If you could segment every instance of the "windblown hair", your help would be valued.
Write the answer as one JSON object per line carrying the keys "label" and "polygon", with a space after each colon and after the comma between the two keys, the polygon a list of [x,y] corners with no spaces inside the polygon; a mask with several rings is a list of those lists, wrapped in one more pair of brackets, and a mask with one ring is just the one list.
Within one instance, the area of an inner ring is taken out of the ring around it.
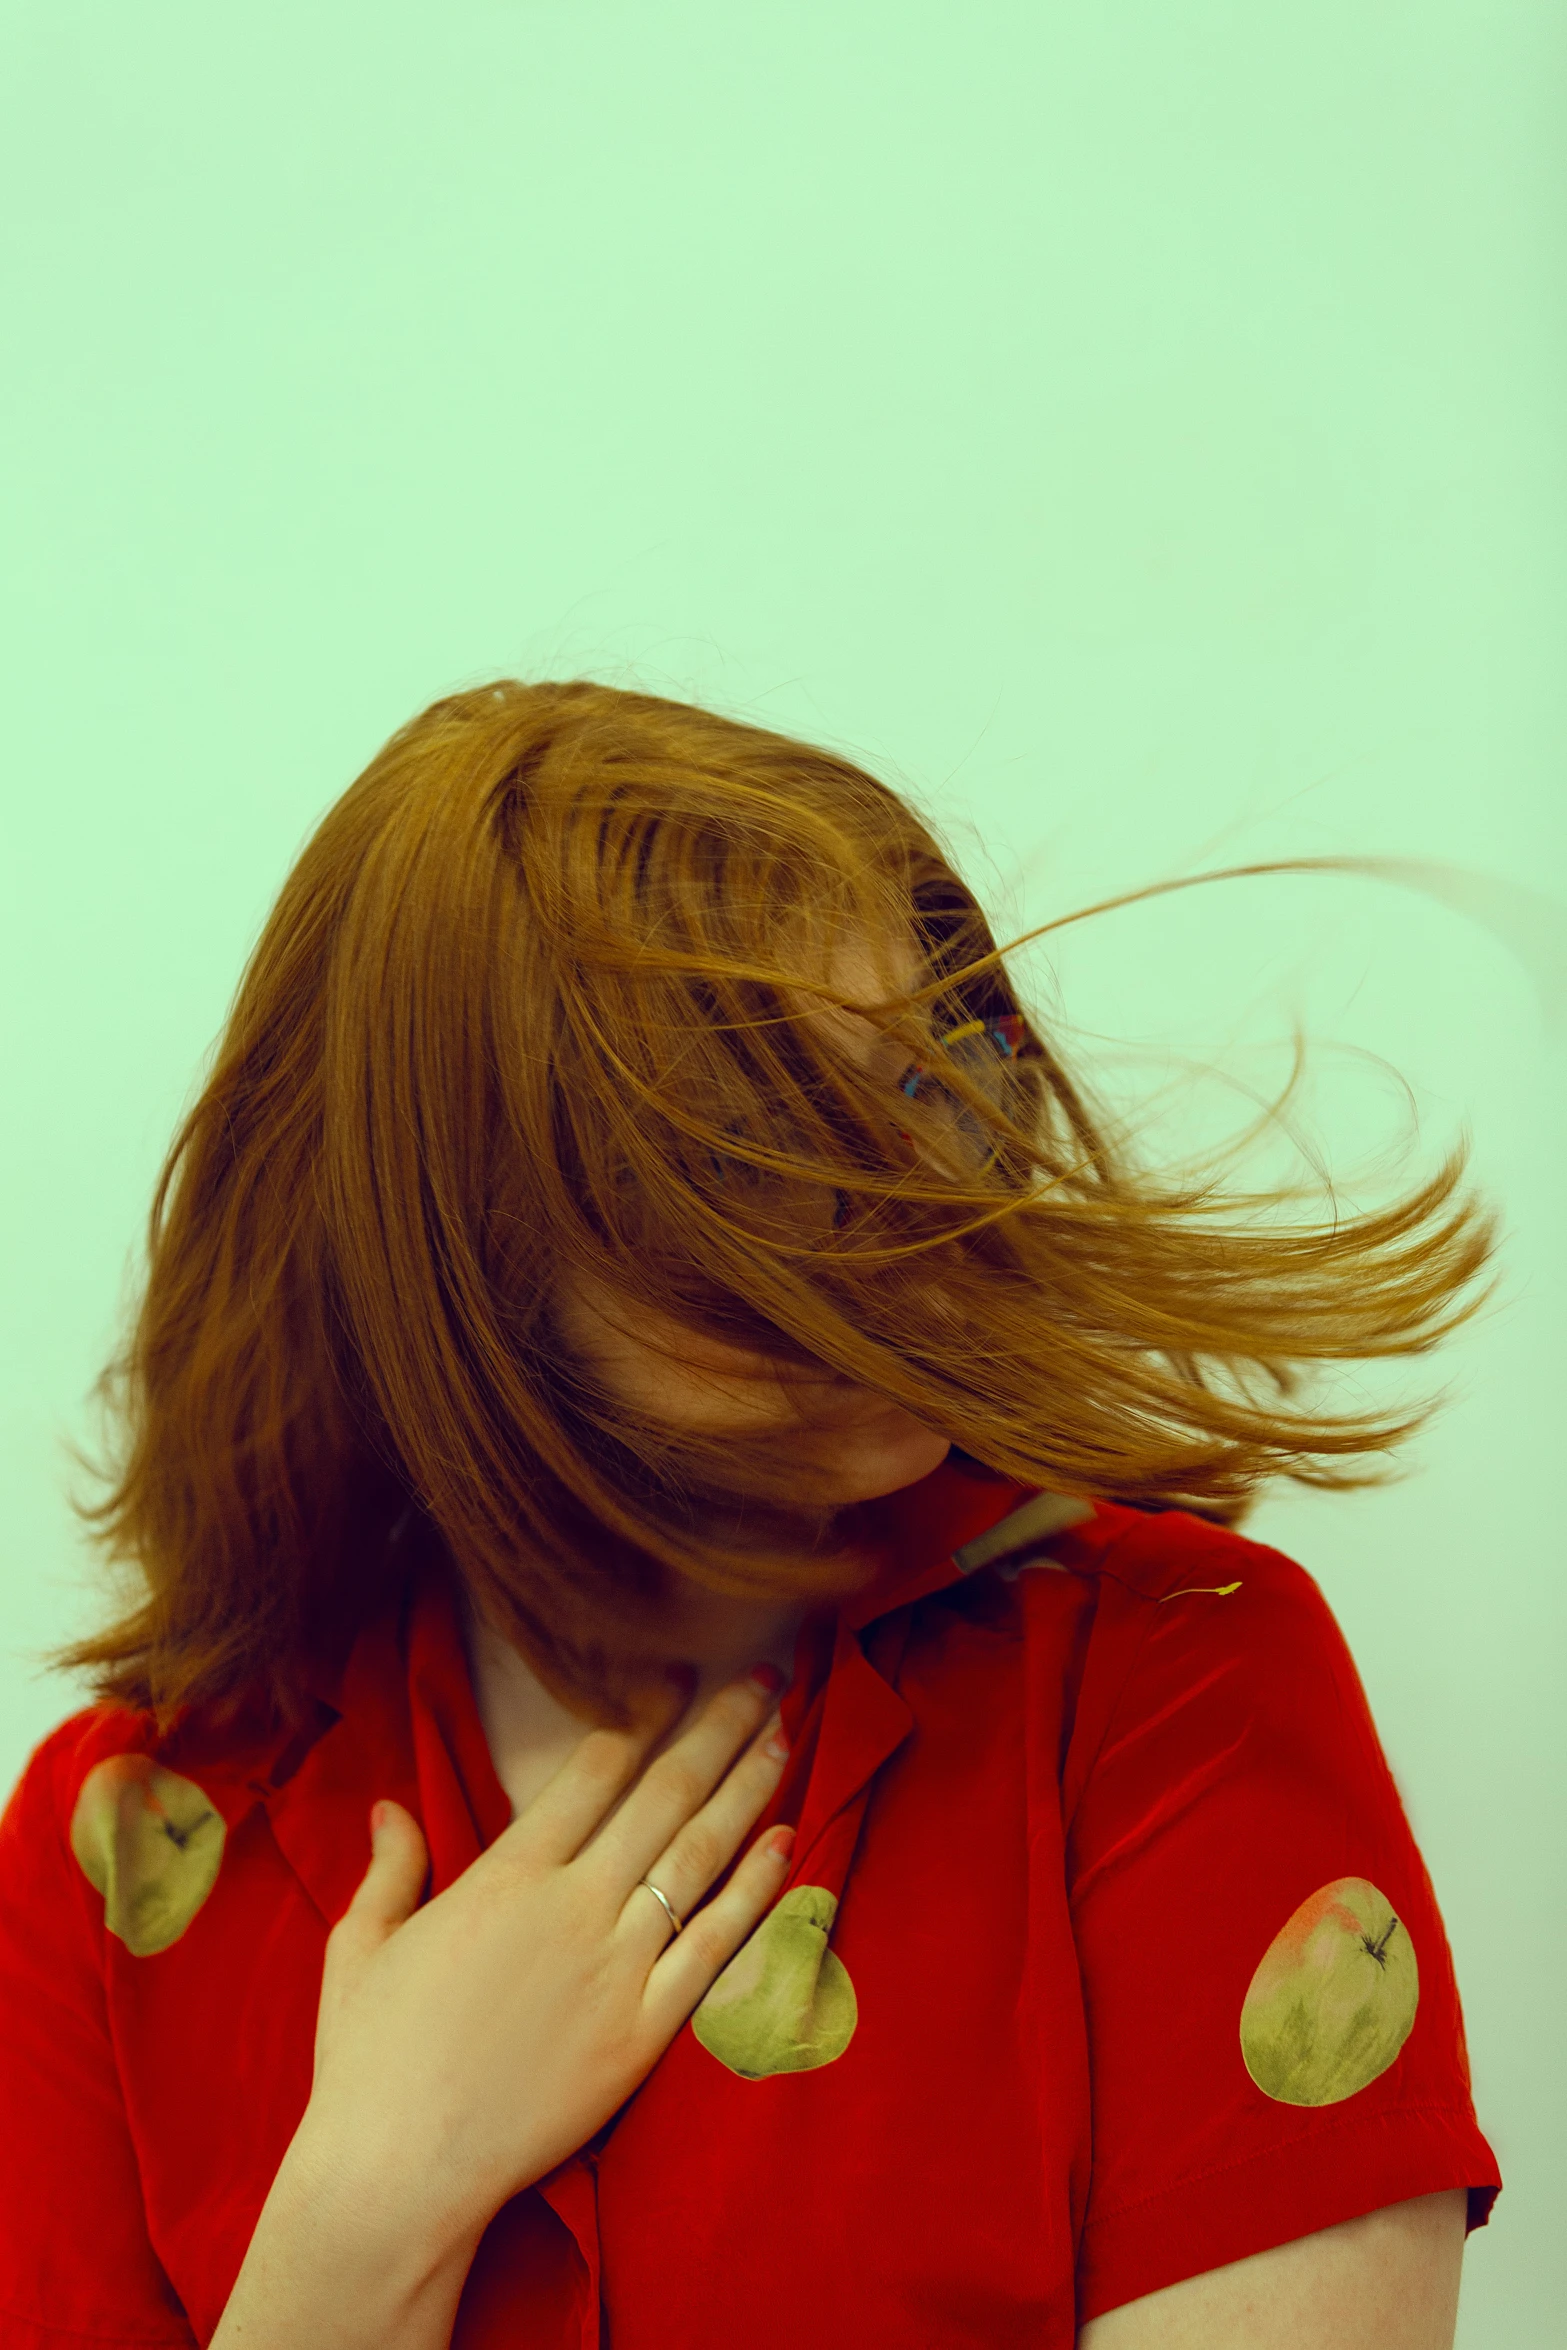
{"label": "windblown hair", "polygon": [[[743,1555],[705,1530],[710,1505],[765,1466],[738,1445],[670,1431],[604,1393],[555,1323],[560,1281],[573,1275],[800,1372],[828,1371],[887,1394],[993,1472],[1054,1490],[1237,1514],[1267,1478],[1362,1484],[1424,1414],[1314,1410],[1300,1395],[1305,1366],[1423,1351],[1468,1311],[1490,1234],[1453,1158],[1394,1205],[1323,1223],[1137,1170],[1016,1000],[987,922],[929,830],[894,792],[841,757],[689,706],[595,685],[503,683],[443,699],[399,731],[325,817],[288,878],[244,976],[210,1076],[172,1146],[150,1213],[148,1279],[126,1346],[101,1383],[119,1435],[106,1497],[82,1513],[141,1594],[124,1618],[57,1660],[93,1672],[99,1693],[159,1715],[259,1686],[291,1713],[308,1660],[363,1619],[400,1567],[396,1537],[438,1555],[553,1689],[586,1713],[624,1720],[645,1626],[675,1570],[713,1589],[841,1593],[859,1572],[851,1510],[806,1526],[766,1516]],[[855,1009],[938,1083],[898,1087],[847,1046],[830,1007]],[[976,1026],[1012,1040],[990,1083],[940,1041]],[[856,939],[882,960],[886,992],[845,992],[842,950]]]}

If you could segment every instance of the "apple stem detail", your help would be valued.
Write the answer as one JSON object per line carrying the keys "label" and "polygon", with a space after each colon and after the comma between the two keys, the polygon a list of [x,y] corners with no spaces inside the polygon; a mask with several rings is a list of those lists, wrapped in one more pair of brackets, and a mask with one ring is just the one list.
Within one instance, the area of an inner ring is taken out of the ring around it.
{"label": "apple stem detail", "polygon": [[1369,1935],[1362,1934],[1363,1947],[1382,1969],[1386,1968],[1386,1951],[1389,1940],[1399,1921],[1395,1914],[1390,1919],[1380,1938],[1374,1941]]}

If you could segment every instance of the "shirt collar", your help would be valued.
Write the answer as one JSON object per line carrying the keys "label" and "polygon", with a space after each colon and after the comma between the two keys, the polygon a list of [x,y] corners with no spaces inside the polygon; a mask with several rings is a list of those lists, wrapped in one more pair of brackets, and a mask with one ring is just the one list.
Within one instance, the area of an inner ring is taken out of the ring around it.
{"label": "shirt collar", "polygon": [[[376,1799],[390,1796],[421,1820],[430,1850],[432,1894],[453,1881],[508,1824],[511,1807],[498,1781],[474,1700],[455,1594],[446,1576],[431,1571],[406,1576],[355,1640],[340,1674],[323,1681],[314,1701],[327,1725],[302,1754],[287,1743],[244,1781],[242,1808],[263,1800],[279,1847],[328,1925],[342,1915],[369,1861],[368,1810]],[[1088,1507],[996,1477],[955,1454],[919,1483],[867,1507],[863,1523],[874,1567],[869,1581],[801,1643],[801,1667],[784,1712],[813,1727],[787,1777],[800,1786],[802,1847],[839,1814],[907,1735],[913,1718],[888,1678],[898,1644],[876,1630],[884,1619],[1091,1512]]]}
{"label": "shirt collar", "polygon": [[865,1629],[882,1616],[958,1582],[982,1567],[1034,1552],[1058,1532],[1093,1515],[1092,1504],[1000,1477],[955,1451],[928,1477],[873,1504],[870,1544],[878,1564],[872,1578],[841,1611],[850,1630]]}

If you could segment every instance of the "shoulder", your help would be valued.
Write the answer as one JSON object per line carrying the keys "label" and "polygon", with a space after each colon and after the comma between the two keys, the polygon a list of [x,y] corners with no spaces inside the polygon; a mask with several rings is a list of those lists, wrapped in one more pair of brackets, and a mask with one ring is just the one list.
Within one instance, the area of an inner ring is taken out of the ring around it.
{"label": "shoulder", "polygon": [[1205,1765],[1271,1776],[1385,1769],[1363,1688],[1342,1632],[1316,1582],[1302,1565],[1270,1546],[1179,1510],[1151,1512],[1102,1503],[1091,1520],[1052,1539],[1047,1557],[1015,1575],[1017,1602],[1036,1703],[1062,1684],[1062,1794],[1069,1816],[1091,1787],[1135,1776],[1148,1792],[1168,1774]]}
{"label": "shoulder", "polygon": [[1143,1513],[1116,1509],[1062,1539],[1058,1561],[1072,1576],[1092,1578],[1094,1603],[1063,1770],[1062,1793],[1068,1816],[1113,1837],[1131,1816],[1162,1821],[1181,1806],[1198,1805],[1237,1834],[1288,1839],[1305,1811],[1338,1803],[1400,1838],[1405,1833],[1402,1810],[1354,1659],[1323,1594],[1305,1567],[1266,1544],[1180,1512]]}
{"label": "shoulder", "polygon": [[[1303,1689],[1331,1687],[1352,1711],[1364,1711],[1364,1697],[1344,1637],[1316,1581],[1295,1559],[1231,1528],[1176,1509],[1147,1510],[1101,1500],[1076,1524],[1033,1529],[1034,1504],[1027,1504],[985,1537],[975,1569],[934,1596],[937,1621],[988,1630],[992,1673],[1009,1674],[1008,1653],[1022,1648],[1028,1701],[1104,1722],[1112,1711],[1167,1704],[1179,1688],[1203,1697],[1209,1719],[1238,1708],[1254,1718],[1290,1705]],[[1017,1543],[1000,1541],[1016,1523]]]}
{"label": "shoulder", "polygon": [[0,1817],[0,1944],[7,1970],[22,1964],[30,1972],[59,1967],[84,1930],[90,1938],[102,1908],[72,1849],[72,1826],[83,1790],[95,1774],[114,1770],[119,1758],[144,1754],[151,1740],[151,1724],[123,1708],[93,1706],[62,1720],[33,1750]]}
{"label": "shoulder", "polygon": [[248,1713],[219,1729],[208,1716],[190,1716],[161,1738],[152,1715],[113,1704],[98,1704],[67,1717],[36,1746],[14,1787],[0,1823],[0,1931],[37,1947],[87,1926],[95,1944],[106,1928],[135,1952],[161,1947],[209,1893],[230,1825],[252,1806],[253,1776],[266,1745]]}
{"label": "shoulder", "polygon": [[114,1757],[151,1754],[157,1743],[154,1725],[148,1717],[120,1706],[96,1705],[82,1709],[59,1723],[33,1750],[13,1788],[0,1821],[0,1849],[9,1852],[17,1839],[56,1830],[65,1835],[84,1778],[102,1763]]}
{"label": "shoulder", "polygon": [[1216,1660],[1229,1655],[1288,1674],[1324,1664],[1340,1671],[1348,1658],[1343,1636],[1319,1587],[1304,1567],[1283,1553],[1238,1532],[1178,1510],[1142,1511],[1119,1505],[1098,1505],[1093,1521],[1059,1535],[1051,1544],[1051,1565],[1097,1585],[1097,1632],[1122,1650],[1130,1667],[1142,1651],[1179,1651]]}
{"label": "shoulder", "polygon": [[1100,1501],[1088,1523],[1066,1529],[1051,1541],[1052,1559],[1070,1571],[1102,1576],[1155,1605],[1190,1590],[1217,1591],[1249,1580],[1270,1591],[1288,1591],[1301,1598],[1317,1592],[1314,1582],[1300,1565],[1282,1553],[1230,1527],[1179,1509],[1145,1509]]}

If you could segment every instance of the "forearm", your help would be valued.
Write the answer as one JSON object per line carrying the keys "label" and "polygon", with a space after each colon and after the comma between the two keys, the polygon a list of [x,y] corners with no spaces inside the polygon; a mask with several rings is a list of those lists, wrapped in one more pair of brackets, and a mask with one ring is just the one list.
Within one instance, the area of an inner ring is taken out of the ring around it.
{"label": "forearm", "polygon": [[210,2350],[448,2350],[463,2286],[482,2228],[435,2234],[424,2224],[413,2224],[393,2201],[326,2160],[302,2131],[280,2165]]}

